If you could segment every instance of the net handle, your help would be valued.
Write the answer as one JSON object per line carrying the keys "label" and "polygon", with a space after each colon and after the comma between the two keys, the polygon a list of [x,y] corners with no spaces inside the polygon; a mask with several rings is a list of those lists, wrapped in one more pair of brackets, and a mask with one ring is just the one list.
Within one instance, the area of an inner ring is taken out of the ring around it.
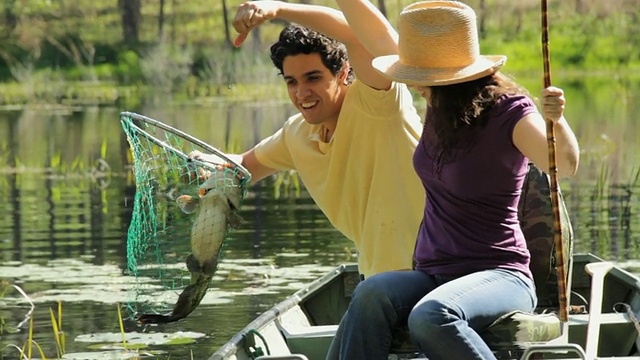
{"label": "net handle", "polygon": [[[139,120],[178,135],[193,143],[222,158],[234,166],[244,174],[244,179],[250,179],[252,174],[243,166],[232,160],[221,151],[214,147],[196,138],[178,129],[146,116],[131,112],[121,112],[121,118],[127,117]],[[184,154],[183,152],[156,138],[143,129],[132,123],[131,126],[136,128],[157,145],[175,152],[180,155],[188,159],[188,155]]]}

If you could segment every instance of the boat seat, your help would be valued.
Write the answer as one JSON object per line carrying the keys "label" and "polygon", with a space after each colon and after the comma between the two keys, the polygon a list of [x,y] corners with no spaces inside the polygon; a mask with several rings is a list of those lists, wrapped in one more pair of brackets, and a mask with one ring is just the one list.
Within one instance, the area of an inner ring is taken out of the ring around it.
{"label": "boat seat", "polygon": [[[545,343],[561,336],[561,322],[554,314],[537,314],[514,311],[503,316],[497,320],[485,330],[479,333],[481,336],[498,357],[513,357],[515,352],[527,347],[528,344],[541,343]],[[411,341],[407,325],[394,330],[392,343],[391,352],[396,353],[419,353],[418,348]]]}
{"label": "boat seat", "polygon": [[[555,314],[537,314],[518,312],[512,312],[495,321],[490,327],[479,333],[483,339],[493,351],[498,359],[517,359],[524,355],[528,348],[535,347],[544,350],[546,344],[550,349],[557,347],[559,352],[565,350],[562,345],[553,340],[560,338],[562,334],[562,324]],[[607,353],[613,352],[627,354],[633,348],[637,335],[632,321],[625,313],[605,313],[600,316],[601,327],[609,331],[602,331],[600,335],[601,340],[600,351]],[[407,326],[394,329],[391,352],[403,354],[419,354],[419,349],[411,342]],[[569,325],[572,332],[581,334],[574,337],[585,337],[589,318],[589,314],[570,314],[569,319]],[[615,344],[627,343],[622,349],[607,349],[607,343],[614,343],[605,339],[608,333],[616,337]],[[627,337],[626,341],[621,341],[620,336]],[[597,359],[607,359],[605,356]]]}
{"label": "boat seat", "polygon": [[316,325],[314,326],[281,326],[280,329],[284,335],[286,339],[298,338],[303,337],[329,337],[333,338],[337,330],[338,325]]}
{"label": "boat seat", "polygon": [[279,327],[288,345],[291,352],[295,354],[300,353],[306,354],[311,359],[324,359],[337,330],[338,325],[321,325],[311,326],[295,324],[297,325],[288,324],[284,326],[280,322]]}
{"label": "boat seat", "polygon": [[[605,325],[616,324],[626,324],[633,327],[633,323],[629,316],[624,313],[602,313],[599,317],[601,324]],[[589,314],[576,314],[569,317],[570,324],[581,325],[587,326],[589,319]]]}
{"label": "boat seat", "polygon": [[311,359],[324,359],[327,351],[337,330],[338,325],[311,325],[306,315],[300,307],[298,304],[282,314],[276,319],[275,323],[280,332],[283,336],[292,354],[305,354]]}

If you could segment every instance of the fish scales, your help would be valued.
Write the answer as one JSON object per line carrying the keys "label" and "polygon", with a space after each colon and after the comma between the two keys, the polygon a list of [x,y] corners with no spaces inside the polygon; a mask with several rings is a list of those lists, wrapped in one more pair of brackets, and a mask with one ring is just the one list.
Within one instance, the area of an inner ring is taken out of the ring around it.
{"label": "fish scales", "polygon": [[242,221],[238,213],[242,195],[240,180],[236,175],[235,171],[229,169],[230,165],[216,166],[216,170],[210,173],[208,178],[198,189],[198,197],[187,195],[179,196],[176,201],[181,210],[186,213],[196,213],[191,229],[190,239],[191,253],[186,260],[187,269],[191,272],[191,280],[189,285],[183,290],[170,314],[142,314],[136,317],[137,321],[143,324],[154,324],[174,322],[186,317],[197,307],[205,295],[218,264],[218,257],[229,227],[237,228]]}

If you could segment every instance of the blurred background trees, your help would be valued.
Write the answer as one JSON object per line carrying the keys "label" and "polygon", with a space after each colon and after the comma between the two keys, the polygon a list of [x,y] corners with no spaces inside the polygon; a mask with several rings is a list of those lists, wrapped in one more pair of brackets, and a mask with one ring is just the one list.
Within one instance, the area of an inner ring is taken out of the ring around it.
{"label": "blurred background trees", "polygon": [[[55,71],[72,80],[114,79],[122,83],[145,79],[144,74],[150,71],[174,71],[176,77],[184,77],[186,73],[198,76],[223,71],[228,57],[236,51],[231,44],[235,33],[230,23],[240,2],[236,0],[2,0],[0,7],[0,81],[21,81],[35,71]],[[563,67],[613,69],[640,63],[640,0],[550,0],[551,50],[555,65]],[[528,67],[525,60],[538,52],[540,33],[539,0],[467,0],[477,13],[484,52],[510,53],[510,65],[516,59],[515,69]],[[264,51],[280,29],[282,24],[264,26],[253,33],[242,51]],[[413,1],[409,0],[371,0],[394,22],[401,9]],[[295,0],[303,2],[336,6],[332,0]]]}

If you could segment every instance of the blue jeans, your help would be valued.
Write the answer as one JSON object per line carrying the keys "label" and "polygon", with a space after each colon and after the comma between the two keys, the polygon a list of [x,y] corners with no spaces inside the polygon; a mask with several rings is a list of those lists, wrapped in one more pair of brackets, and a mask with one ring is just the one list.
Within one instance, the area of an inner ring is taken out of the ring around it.
{"label": "blue jeans", "polygon": [[529,312],[534,310],[537,302],[534,282],[520,272],[501,269],[492,269],[458,277],[446,276],[431,276],[419,271],[397,271],[380,273],[366,279],[357,286],[347,312],[344,316],[327,355],[327,359],[358,360],[387,360],[393,329],[397,326],[408,325],[411,339],[430,360],[449,359],[496,359],[478,333],[504,314],[516,310]]}

